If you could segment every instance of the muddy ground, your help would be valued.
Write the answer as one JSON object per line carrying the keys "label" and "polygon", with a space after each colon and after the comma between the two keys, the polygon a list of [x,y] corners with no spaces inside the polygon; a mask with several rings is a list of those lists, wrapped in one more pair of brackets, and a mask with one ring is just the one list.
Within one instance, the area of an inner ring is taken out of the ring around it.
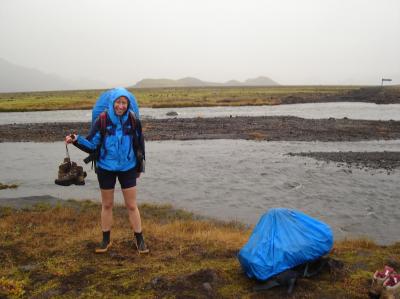
{"label": "muddy ground", "polygon": [[[160,120],[152,119],[143,121],[146,140],[183,140],[206,139],[240,139],[266,141],[351,141],[374,140],[387,140],[400,139],[400,121],[379,121],[343,119],[306,119],[285,116],[269,117],[259,117],[206,118],[180,119],[176,118]],[[84,135],[88,134],[90,123],[44,123],[42,124],[13,124],[0,126],[0,142],[19,142],[23,141],[46,142],[62,141],[65,135],[72,131]],[[338,162],[338,166],[344,165],[359,168],[380,168],[389,171],[400,166],[400,152],[348,153],[343,152],[339,153],[300,153],[300,155],[312,157],[320,160]]]}

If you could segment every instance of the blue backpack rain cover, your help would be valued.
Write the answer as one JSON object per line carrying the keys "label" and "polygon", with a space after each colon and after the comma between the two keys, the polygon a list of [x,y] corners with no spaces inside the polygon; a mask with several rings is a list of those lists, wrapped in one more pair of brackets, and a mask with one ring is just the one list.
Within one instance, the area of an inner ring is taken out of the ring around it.
{"label": "blue backpack rain cover", "polygon": [[138,107],[136,99],[134,95],[124,88],[123,87],[120,87],[112,89],[106,91],[101,94],[92,109],[92,125],[94,124],[98,116],[104,111],[108,109],[109,105],[109,101],[114,98],[114,94],[118,93],[120,94],[121,92],[127,95],[129,99],[130,103],[130,111],[133,111],[137,117],[139,117],[138,112]]}
{"label": "blue backpack rain cover", "polygon": [[331,228],[326,224],[311,217],[299,211],[281,208],[270,209],[270,210],[262,216],[252,233],[248,241],[240,251],[238,257],[240,263],[243,269],[249,278],[255,278],[262,281],[266,280],[275,275],[299,265],[316,259],[330,252],[333,245],[333,236]]}

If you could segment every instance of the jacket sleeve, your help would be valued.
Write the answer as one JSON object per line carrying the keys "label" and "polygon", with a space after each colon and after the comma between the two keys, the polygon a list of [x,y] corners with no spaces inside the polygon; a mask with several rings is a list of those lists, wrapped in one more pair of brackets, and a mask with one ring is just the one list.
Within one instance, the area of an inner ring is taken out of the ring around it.
{"label": "jacket sleeve", "polygon": [[86,138],[79,135],[78,136],[77,140],[74,144],[76,147],[88,153],[90,153],[94,151],[99,146],[101,142],[100,123],[100,119],[98,118],[95,123],[92,127],[87,137]]}

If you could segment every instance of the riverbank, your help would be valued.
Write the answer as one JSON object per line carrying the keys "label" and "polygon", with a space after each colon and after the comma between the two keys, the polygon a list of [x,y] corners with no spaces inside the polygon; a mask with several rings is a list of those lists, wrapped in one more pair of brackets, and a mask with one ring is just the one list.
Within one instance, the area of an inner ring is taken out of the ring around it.
{"label": "riverbank", "polygon": [[[266,298],[285,298],[285,289],[277,288],[259,294],[252,290],[258,283],[247,278],[243,273],[236,257],[237,253],[246,242],[252,230],[238,223],[226,223],[202,218],[187,212],[167,206],[141,205],[146,240],[151,250],[150,255],[138,255],[134,250],[125,208],[115,207],[115,225],[112,234],[114,244],[109,253],[98,255],[92,253],[100,236],[98,219],[100,206],[89,201],[81,203],[70,201],[63,205],[39,204],[29,209],[17,210],[10,208],[0,208],[1,239],[6,240],[0,244],[0,296],[8,297],[51,298],[91,298],[120,296],[154,298],[166,297],[177,298]],[[344,263],[344,267],[331,272],[326,271],[310,279],[300,279],[291,298],[366,298],[373,272],[388,264],[400,270],[400,261],[399,257],[400,243],[382,247],[366,240],[348,240],[335,243],[330,256]]]}
{"label": "riverbank", "polygon": [[[374,140],[387,140],[400,139],[400,121],[380,121],[344,119],[306,119],[288,116],[263,116],[261,117],[245,117],[193,118],[147,119],[143,120],[143,128],[146,140],[152,141],[175,140],[222,139],[236,139],[274,141],[351,141]],[[85,136],[89,133],[90,123],[74,123],[45,123],[0,125],[0,142],[49,142],[62,141],[67,134],[74,132]]]}

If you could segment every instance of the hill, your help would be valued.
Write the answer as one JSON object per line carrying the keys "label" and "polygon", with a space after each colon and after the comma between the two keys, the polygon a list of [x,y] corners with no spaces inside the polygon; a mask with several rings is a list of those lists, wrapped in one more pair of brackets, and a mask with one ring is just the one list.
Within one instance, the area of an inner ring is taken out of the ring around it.
{"label": "hill", "polygon": [[136,83],[132,88],[151,88],[174,87],[198,87],[221,86],[278,86],[279,84],[267,77],[263,76],[258,76],[260,77],[248,79],[243,82],[236,80],[230,80],[224,83],[220,83],[203,81],[199,79],[191,77],[187,77],[180,79],[176,80],[170,79],[144,79]]}
{"label": "hill", "polygon": [[279,85],[278,83],[274,81],[267,77],[263,76],[258,76],[260,77],[249,79],[247,79],[243,84],[243,85],[248,86],[270,86]]}
{"label": "hill", "polygon": [[17,65],[1,58],[0,59],[0,92],[15,92],[38,91],[69,90],[86,89],[103,88],[107,85],[102,82],[81,78],[83,79],[72,80],[66,79],[54,74],[48,74],[36,69]]}

